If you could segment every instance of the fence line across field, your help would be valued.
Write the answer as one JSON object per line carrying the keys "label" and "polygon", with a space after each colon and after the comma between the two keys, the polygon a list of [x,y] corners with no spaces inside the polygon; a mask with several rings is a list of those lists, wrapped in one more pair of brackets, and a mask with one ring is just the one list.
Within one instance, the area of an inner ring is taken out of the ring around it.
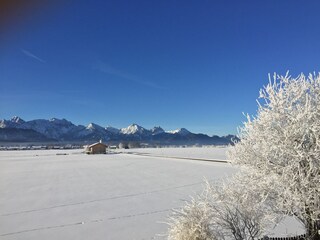
{"label": "fence line across field", "polygon": [[305,240],[306,238],[306,234],[302,234],[302,235],[287,237],[272,237],[264,236],[263,238],[257,239],[260,240]]}
{"label": "fence line across field", "polygon": [[197,158],[187,157],[169,156],[155,155],[147,153],[133,152],[122,152],[120,153],[127,154],[136,155],[148,157],[166,158],[178,159],[187,160],[204,161],[210,162],[223,163],[231,163],[231,161],[227,160],[217,159],[213,159]]}

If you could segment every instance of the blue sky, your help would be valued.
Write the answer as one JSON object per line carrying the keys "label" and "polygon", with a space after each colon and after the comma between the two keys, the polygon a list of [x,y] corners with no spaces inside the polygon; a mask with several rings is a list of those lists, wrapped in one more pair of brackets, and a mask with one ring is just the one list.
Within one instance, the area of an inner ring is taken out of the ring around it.
{"label": "blue sky", "polygon": [[17,115],[26,120],[55,117],[67,119],[77,124],[87,124],[91,122],[104,126],[124,127],[132,123],[137,123],[148,128],[159,125],[167,130],[184,127],[194,132],[223,135],[236,132],[238,127],[245,119],[241,112],[255,114],[257,107],[256,101],[260,88],[268,82],[268,73],[284,74],[288,69],[293,76],[302,72],[307,73],[319,70],[320,42],[320,16],[318,12],[320,1],[310,1],[276,0],[272,1],[141,1],[72,1],[43,7],[33,12],[28,12],[2,34],[0,52],[0,119]]}

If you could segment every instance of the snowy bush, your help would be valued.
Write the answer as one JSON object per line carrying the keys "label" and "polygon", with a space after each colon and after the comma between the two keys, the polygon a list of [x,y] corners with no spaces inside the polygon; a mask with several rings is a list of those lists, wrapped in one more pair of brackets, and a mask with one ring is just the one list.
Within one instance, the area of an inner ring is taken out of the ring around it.
{"label": "snowy bush", "polygon": [[171,217],[169,235],[169,240],[212,239],[222,240],[227,239],[245,240],[254,239],[261,236],[266,227],[275,222],[276,218],[272,208],[268,207],[266,201],[271,194],[266,191],[262,192],[256,189],[256,181],[262,180],[267,184],[269,181],[265,179],[257,179],[258,176],[242,172],[229,181],[213,185],[207,182],[204,193],[185,205],[181,211],[175,211]]}
{"label": "snowy bush", "polygon": [[225,238],[238,240],[255,239],[262,236],[265,229],[277,222],[277,216],[268,203],[273,193],[267,190],[263,191],[257,187],[256,182],[262,181],[267,184],[270,181],[264,178],[262,179],[249,172],[240,172],[227,182],[216,185],[211,185],[207,184],[206,190],[210,200],[212,211],[215,213],[212,215],[211,224],[212,228]]}
{"label": "snowy bush", "polygon": [[196,199],[192,199],[190,203],[189,201],[181,210],[175,210],[172,214],[169,219],[169,223],[170,227],[168,240],[190,240],[192,239],[197,240],[210,240],[217,239],[213,236],[213,232],[210,228],[210,224],[212,217],[212,210],[206,198],[200,197]]}
{"label": "snowy bush", "polygon": [[288,74],[285,76],[274,75],[273,82],[271,79],[268,85],[260,91],[260,98],[257,115],[253,118],[247,117],[247,121],[240,130],[240,140],[229,153],[229,158],[236,164],[250,168],[258,175],[268,177],[276,176],[281,184],[277,192],[277,188],[270,186],[276,193],[277,203],[275,207],[280,211],[293,215],[303,223],[306,229],[307,234],[310,239],[316,239],[319,228],[316,224],[320,217],[320,75],[310,74],[307,78],[302,74],[296,78],[291,78]]}

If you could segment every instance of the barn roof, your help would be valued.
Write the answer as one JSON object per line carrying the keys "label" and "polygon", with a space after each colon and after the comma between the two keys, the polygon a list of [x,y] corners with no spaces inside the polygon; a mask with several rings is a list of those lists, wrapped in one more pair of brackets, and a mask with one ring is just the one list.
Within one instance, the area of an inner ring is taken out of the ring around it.
{"label": "barn roof", "polygon": [[103,143],[99,142],[92,144],[87,147],[93,147],[98,145],[102,145],[106,147],[107,145]]}

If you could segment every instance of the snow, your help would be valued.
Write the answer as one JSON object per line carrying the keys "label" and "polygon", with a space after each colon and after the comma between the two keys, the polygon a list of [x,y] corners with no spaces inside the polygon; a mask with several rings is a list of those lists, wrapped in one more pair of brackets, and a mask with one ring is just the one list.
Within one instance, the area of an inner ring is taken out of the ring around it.
{"label": "snow", "polygon": [[0,123],[0,128],[5,128],[7,125],[5,120],[1,120]]}
{"label": "snow", "polygon": [[136,124],[132,124],[126,128],[122,128],[120,129],[121,133],[126,134],[131,134],[142,133],[146,131],[144,128]]}
{"label": "snow", "polygon": [[228,147],[217,147],[209,146],[207,147],[201,147],[203,148],[195,147],[189,147],[185,148],[181,147],[173,148],[172,147],[168,148],[151,148],[129,149],[120,149],[116,150],[119,152],[132,153],[141,153],[158,156],[166,157],[173,157],[196,158],[208,159],[223,160],[227,160],[226,156],[226,152],[228,149]]}
{"label": "snow", "polygon": [[26,122],[25,121],[19,117],[17,116],[12,117],[10,120],[4,120],[6,119],[0,120],[0,128],[7,128],[5,127],[12,128],[17,127],[22,124]]}
{"label": "snow", "polygon": [[154,127],[150,130],[153,136],[154,135],[155,135],[163,133],[164,131],[160,126],[156,126]]}
{"label": "snow", "polygon": [[106,130],[102,127],[96,124],[92,123],[91,123],[85,128],[88,130],[92,130],[90,131],[96,130],[102,131]]}
{"label": "snow", "polygon": [[108,126],[104,129],[107,131],[114,134],[119,134],[120,130],[111,126]]}
{"label": "snow", "polygon": [[184,201],[202,190],[204,177],[211,181],[215,181],[230,176],[238,170],[227,163],[219,163],[169,158],[171,156],[226,159],[225,154],[226,148],[179,148],[135,149],[131,151],[156,155],[163,155],[163,157],[143,156],[123,153],[100,155],[84,155],[81,150],[58,150],[0,151],[0,239],[7,239],[114,239],[166,239],[167,226],[165,222],[172,208],[178,208],[184,205]]}
{"label": "snow", "polygon": [[190,131],[186,130],[188,129],[183,128],[179,128],[179,129],[168,131],[166,132],[168,133],[175,134],[186,135],[190,134]]}
{"label": "snow", "polygon": [[18,124],[21,124],[25,122],[24,120],[17,116],[15,116],[11,118],[10,121]]}
{"label": "snow", "polygon": [[53,118],[49,120],[42,119],[38,119],[26,122],[23,123],[17,126],[18,128],[27,129],[32,129],[39,133],[43,134],[47,137],[52,138],[58,138],[76,128],[77,127],[70,122],[64,119],[61,119]]}

